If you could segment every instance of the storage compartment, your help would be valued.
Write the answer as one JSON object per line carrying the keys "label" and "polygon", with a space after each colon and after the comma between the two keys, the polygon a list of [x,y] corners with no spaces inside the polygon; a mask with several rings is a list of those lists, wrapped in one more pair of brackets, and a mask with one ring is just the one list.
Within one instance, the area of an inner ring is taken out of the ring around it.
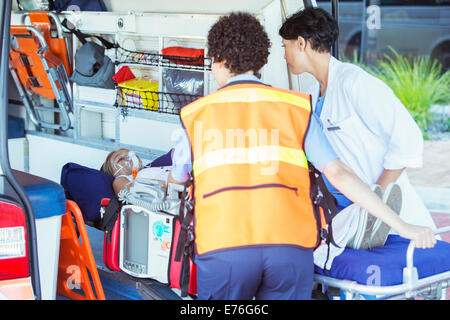
{"label": "storage compartment", "polygon": [[133,64],[137,64],[162,67],[167,68],[173,68],[202,71],[206,70],[211,71],[211,60],[203,55],[205,50],[201,49],[177,46],[162,48],[161,53],[157,53],[154,51],[135,51],[122,48],[118,48],[118,56],[117,61],[120,63]]}
{"label": "storage compartment", "polygon": [[[191,103],[217,89],[211,73],[211,60],[207,58],[205,27],[201,32],[191,30],[182,37],[176,36],[180,29],[173,26],[181,20],[191,22],[192,15],[170,16],[151,15],[152,19],[139,17],[140,23],[140,32],[117,32],[113,36],[104,30],[96,30],[96,34],[105,37],[118,44],[118,48],[106,50],[107,55],[115,62],[115,73],[113,79],[116,83],[115,89],[106,89],[74,85],[74,116],[76,120],[73,135],[75,141],[80,141],[88,146],[105,148],[109,151],[123,147],[131,149],[143,149],[148,158],[161,151],[165,152],[175,145],[171,138],[174,130],[182,129],[179,117],[180,108]],[[148,26],[161,18],[160,27],[166,32],[157,32]],[[79,45],[78,38],[74,37],[74,48]],[[204,23],[216,19],[208,16]],[[90,35],[94,32],[82,30]],[[147,83],[139,82],[144,79]]]}
{"label": "storage compartment", "polygon": [[[127,38],[122,41],[124,46],[135,48],[135,50],[126,49],[122,47],[117,49],[117,63],[121,66],[129,66],[136,79],[118,83],[116,102],[116,106],[122,109],[122,115],[127,116],[127,108],[140,109],[178,115],[180,108],[192,102],[205,95],[210,90],[206,90],[205,79],[211,68],[211,60],[204,56],[203,42],[198,39],[173,39],[159,38],[159,46],[156,46],[156,39],[147,40]],[[140,82],[144,80],[152,79],[153,84]],[[139,51],[139,47],[151,48]],[[156,47],[164,47],[157,51]]]}
{"label": "storage compartment", "polygon": [[[135,90],[125,89],[118,87],[116,106],[122,108],[129,108],[153,111],[170,114],[179,114],[180,108],[196,100],[202,96],[200,95],[180,94],[155,91],[141,90]],[[122,114],[126,115],[126,110]]]}
{"label": "storage compartment", "polygon": [[159,101],[157,93],[159,88],[158,82],[153,80],[148,76],[144,76],[122,82],[118,86],[118,91],[122,94],[123,102],[124,106],[129,107],[136,108],[140,109],[140,108],[152,110],[157,111],[158,109]]}

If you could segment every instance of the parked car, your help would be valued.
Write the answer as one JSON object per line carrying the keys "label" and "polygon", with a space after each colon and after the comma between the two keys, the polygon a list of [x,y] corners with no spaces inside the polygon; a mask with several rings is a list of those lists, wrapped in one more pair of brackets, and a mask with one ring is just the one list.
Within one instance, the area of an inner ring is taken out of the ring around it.
{"label": "parked car", "polygon": [[[339,0],[339,17],[340,33],[339,42],[340,54],[352,60],[355,50],[359,57],[365,57],[367,53],[380,55],[389,51],[389,45],[401,54],[414,55],[429,55],[442,63],[444,69],[448,70],[450,66],[450,0],[355,0]],[[317,5],[331,12],[331,1],[317,0]]]}

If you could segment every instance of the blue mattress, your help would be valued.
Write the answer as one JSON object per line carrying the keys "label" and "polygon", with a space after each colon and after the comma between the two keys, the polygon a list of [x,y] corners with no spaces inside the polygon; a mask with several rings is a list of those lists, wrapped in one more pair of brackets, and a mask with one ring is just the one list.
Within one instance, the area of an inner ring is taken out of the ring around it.
{"label": "blue mattress", "polygon": [[[346,248],[343,253],[334,259],[330,270],[324,270],[316,266],[315,273],[338,279],[342,279],[353,280],[360,284],[367,285],[389,286],[402,284],[403,280],[403,268],[406,267],[406,252],[410,241],[397,235],[390,235],[387,240],[386,244],[382,247],[370,250],[355,250]],[[415,249],[413,258],[414,264],[418,271],[419,279],[433,275],[442,273],[450,270],[450,243],[439,240],[433,249]]]}
{"label": "blue mattress", "polygon": [[64,214],[66,213],[66,201],[64,191],[61,185],[49,180],[30,174],[15,170],[12,170],[17,181],[24,189],[30,200],[36,220]]}

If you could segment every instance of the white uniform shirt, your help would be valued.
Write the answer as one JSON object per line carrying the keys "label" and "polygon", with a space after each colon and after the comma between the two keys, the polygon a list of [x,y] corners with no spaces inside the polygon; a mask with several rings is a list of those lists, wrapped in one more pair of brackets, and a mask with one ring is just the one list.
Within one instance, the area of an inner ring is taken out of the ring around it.
{"label": "white uniform shirt", "polygon": [[[327,92],[320,118],[323,125],[324,132],[341,160],[351,168],[368,185],[375,183],[384,169],[398,169],[406,167],[422,167],[423,141],[421,131],[408,111],[390,88],[382,81],[355,65],[348,63],[343,63],[332,57],[330,58]],[[314,101],[316,101],[319,87],[318,81],[310,90]]]}
{"label": "white uniform shirt", "polygon": [[[331,56],[329,64],[328,84],[324,103],[320,118],[323,125],[323,130],[334,150],[342,162],[351,168],[363,182],[370,186],[376,183],[384,169],[400,169],[406,167],[422,167],[423,138],[419,128],[410,114],[393,92],[384,82],[371,75],[356,65],[341,62]],[[336,241],[342,248],[332,246],[327,266],[331,266],[333,258],[342,252],[346,244],[356,231],[360,210],[356,205],[351,205],[339,213],[333,222],[333,230]],[[322,245],[315,252],[314,257],[316,265],[323,267],[326,257],[326,246]],[[317,101],[320,83],[316,83],[306,91],[312,95],[312,102]]]}

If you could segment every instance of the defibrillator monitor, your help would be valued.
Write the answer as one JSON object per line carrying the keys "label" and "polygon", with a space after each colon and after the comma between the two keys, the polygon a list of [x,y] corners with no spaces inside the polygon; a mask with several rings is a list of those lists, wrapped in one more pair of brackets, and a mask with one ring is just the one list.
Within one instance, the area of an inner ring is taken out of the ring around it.
{"label": "defibrillator monitor", "polygon": [[168,272],[173,234],[173,220],[174,216],[160,212],[154,212],[138,206],[132,205],[124,205],[121,210],[120,215],[120,243],[119,260],[120,268],[125,272],[135,277],[144,278],[151,278],[165,284],[169,282]]}

